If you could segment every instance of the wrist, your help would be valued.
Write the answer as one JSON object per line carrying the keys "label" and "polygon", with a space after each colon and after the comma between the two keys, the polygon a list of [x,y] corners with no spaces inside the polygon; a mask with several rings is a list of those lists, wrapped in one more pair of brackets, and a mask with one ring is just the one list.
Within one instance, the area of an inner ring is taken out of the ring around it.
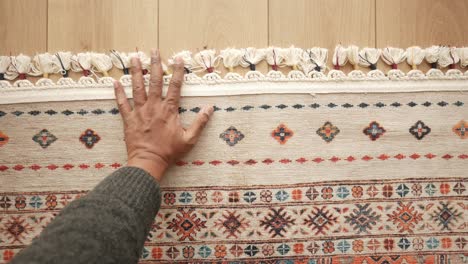
{"label": "wrist", "polygon": [[158,182],[160,182],[165,172],[168,167],[168,163],[163,160],[163,159],[159,157],[155,158],[149,158],[142,156],[134,155],[136,156],[129,156],[127,163],[128,166],[131,166],[140,168],[144,170],[148,173]]}

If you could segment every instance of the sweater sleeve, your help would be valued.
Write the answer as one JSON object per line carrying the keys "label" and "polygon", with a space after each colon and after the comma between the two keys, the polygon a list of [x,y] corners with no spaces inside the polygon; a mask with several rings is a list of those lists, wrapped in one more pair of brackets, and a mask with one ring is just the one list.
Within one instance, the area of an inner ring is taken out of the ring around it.
{"label": "sweater sleeve", "polygon": [[142,169],[134,167],[123,167],[106,178],[85,196],[68,204],[59,214],[28,247],[22,250],[10,263],[72,263],[137,263],[140,256],[147,236],[161,202],[161,194],[159,185],[152,176]]}

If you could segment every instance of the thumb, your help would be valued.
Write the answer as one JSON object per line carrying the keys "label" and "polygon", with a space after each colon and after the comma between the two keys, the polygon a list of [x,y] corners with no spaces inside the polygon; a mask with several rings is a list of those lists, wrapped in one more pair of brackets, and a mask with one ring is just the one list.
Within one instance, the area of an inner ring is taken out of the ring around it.
{"label": "thumb", "polygon": [[194,144],[198,139],[209,120],[214,111],[214,110],[213,106],[204,106],[199,112],[196,118],[186,132],[187,138],[188,143]]}

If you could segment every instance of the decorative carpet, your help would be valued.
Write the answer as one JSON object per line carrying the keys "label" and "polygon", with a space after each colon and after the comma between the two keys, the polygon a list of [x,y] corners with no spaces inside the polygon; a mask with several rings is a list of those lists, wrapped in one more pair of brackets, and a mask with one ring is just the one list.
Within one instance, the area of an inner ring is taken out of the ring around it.
{"label": "decorative carpet", "polygon": [[[163,200],[142,253],[141,262],[220,263],[400,263],[466,263],[468,258],[467,231],[468,207],[466,186],[468,153],[467,132],[467,82],[460,80],[353,81],[301,82],[290,79],[279,81],[266,80],[246,81],[245,86],[254,86],[251,91],[239,90],[228,83],[200,84],[187,84],[179,112],[183,123],[188,124],[195,116],[202,104],[213,103],[216,111],[194,150],[168,172],[162,184]],[[5,262],[30,243],[66,204],[83,195],[111,172],[124,165],[126,156],[120,116],[112,97],[111,84],[61,87],[63,99],[55,98],[49,103],[41,97],[27,98],[20,93],[43,93],[35,88],[11,88],[0,108],[0,255]],[[325,88],[329,86],[357,86],[331,93]],[[90,100],[86,90],[100,90],[93,95],[101,100]],[[69,89],[79,96],[74,98],[63,96]],[[404,92],[392,92],[395,83]],[[216,94],[233,88],[233,94]],[[59,92],[49,87],[49,95]]]}

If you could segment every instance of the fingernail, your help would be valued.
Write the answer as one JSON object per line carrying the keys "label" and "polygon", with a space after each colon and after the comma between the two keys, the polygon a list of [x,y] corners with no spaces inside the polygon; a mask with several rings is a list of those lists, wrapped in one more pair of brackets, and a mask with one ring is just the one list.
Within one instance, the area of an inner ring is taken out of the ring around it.
{"label": "fingernail", "polygon": [[178,64],[183,64],[183,59],[180,57],[176,57],[175,59],[175,63]]}
{"label": "fingernail", "polygon": [[203,113],[209,115],[207,116],[211,116],[213,114],[214,110],[213,106],[211,105],[205,105],[204,107],[203,105],[202,111]]}
{"label": "fingernail", "polygon": [[151,52],[151,57],[155,59],[159,59],[159,51],[156,49],[152,49]]}
{"label": "fingernail", "polygon": [[138,58],[134,57],[131,58],[131,63],[132,67],[137,67],[138,63]]}

